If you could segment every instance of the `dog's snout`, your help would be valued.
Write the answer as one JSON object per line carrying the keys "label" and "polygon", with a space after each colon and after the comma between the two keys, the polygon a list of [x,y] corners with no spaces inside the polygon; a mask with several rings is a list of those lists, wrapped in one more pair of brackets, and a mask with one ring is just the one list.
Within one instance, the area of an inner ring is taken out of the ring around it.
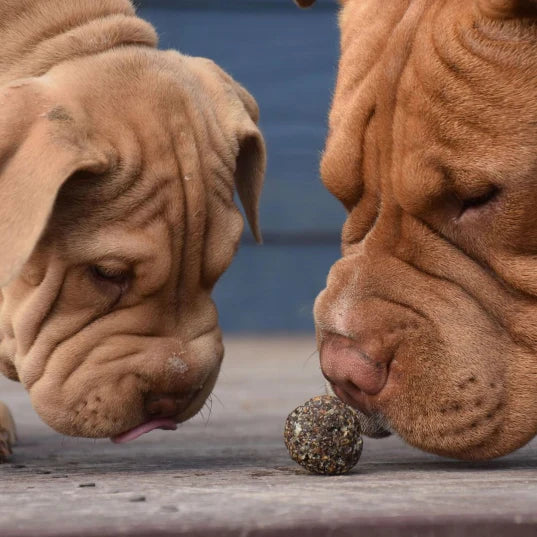
{"label": "dog's snout", "polygon": [[330,334],[325,337],[321,347],[321,364],[323,372],[327,379],[355,399],[357,394],[375,395],[379,393],[385,385],[388,377],[388,370],[392,354],[385,349],[380,348],[368,349],[358,341],[338,334]]}

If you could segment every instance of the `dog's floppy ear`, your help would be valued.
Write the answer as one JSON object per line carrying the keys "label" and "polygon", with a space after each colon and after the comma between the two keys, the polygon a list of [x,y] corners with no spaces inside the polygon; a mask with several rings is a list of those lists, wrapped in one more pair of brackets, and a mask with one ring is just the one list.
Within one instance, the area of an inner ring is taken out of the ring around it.
{"label": "dog's floppy ear", "polygon": [[266,150],[263,137],[257,126],[259,118],[259,110],[255,99],[241,86],[235,83],[235,90],[243,103],[248,117],[240,118],[239,137],[239,153],[237,158],[235,174],[235,185],[253,235],[257,242],[261,243],[262,239],[259,221],[259,203],[265,175],[266,163]]}
{"label": "dog's floppy ear", "polygon": [[252,95],[221,68],[211,60],[199,57],[185,57],[183,61],[187,61],[191,67],[207,85],[211,96],[216,103],[219,99],[223,104],[217,108],[226,116],[225,124],[228,134],[238,142],[234,178],[234,185],[242,204],[251,230],[257,242],[262,242],[259,220],[259,203],[264,180],[266,165],[266,151],[264,139],[257,125],[259,118],[259,109],[256,101]]}
{"label": "dog's floppy ear", "polygon": [[533,18],[537,17],[537,0],[478,0],[478,5],[480,10],[485,16],[496,19],[509,18],[518,18],[529,17]]}
{"label": "dog's floppy ear", "polygon": [[66,180],[76,172],[84,170],[99,173],[104,170],[107,164],[105,157],[89,147],[89,137],[66,109],[45,91],[46,86],[41,79],[25,79],[0,88],[0,286],[6,285],[20,270],[32,253],[44,230],[50,216],[59,190]]}

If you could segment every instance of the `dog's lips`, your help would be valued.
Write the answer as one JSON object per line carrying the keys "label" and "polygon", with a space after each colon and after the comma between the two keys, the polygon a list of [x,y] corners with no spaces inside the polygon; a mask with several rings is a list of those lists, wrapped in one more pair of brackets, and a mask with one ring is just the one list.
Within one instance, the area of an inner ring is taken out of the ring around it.
{"label": "dog's lips", "polygon": [[177,424],[174,420],[167,418],[161,418],[148,421],[125,432],[111,438],[111,442],[118,444],[129,442],[143,435],[156,429],[171,430],[177,430]]}

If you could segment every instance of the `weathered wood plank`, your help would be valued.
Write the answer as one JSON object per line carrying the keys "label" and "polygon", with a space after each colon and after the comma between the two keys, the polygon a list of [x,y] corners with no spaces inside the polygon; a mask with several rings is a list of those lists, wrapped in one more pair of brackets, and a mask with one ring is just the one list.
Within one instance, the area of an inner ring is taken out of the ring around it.
{"label": "weathered wood plank", "polygon": [[236,339],[229,341],[224,370],[217,386],[210,419],[199,417],[181,427],[177,433],[156,432],[128,446],[115,446],[108,442],[63,438],[49,430],[34,416],[25,394],[14,384],[0,380],[0,396],[10,403],[19,426],[21,442],[11,463],[0,467],[0,536],[80,536],[130,535],[165,536],[177,535],[222,536],[346,536],[375,537],[401,536],[432,537],[528,536],[537,534],[537,443],[533,443],[512,455],[490,463],[472,464],[442,459],[413,450],[396,439],[366,441],[363,458],[352,474],[340,477],[309,476],[290,461],[280,436],[287,411],[323,389],[312,338],[300,339]]}

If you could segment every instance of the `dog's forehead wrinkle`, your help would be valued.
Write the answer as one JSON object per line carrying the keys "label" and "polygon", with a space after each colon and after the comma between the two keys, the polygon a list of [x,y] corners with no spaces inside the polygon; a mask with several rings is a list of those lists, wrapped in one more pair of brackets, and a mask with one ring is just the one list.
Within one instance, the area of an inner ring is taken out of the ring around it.
{"label": "dog's forehead wrinkle", "polygon": [[181,194],[177,184],[178,180],[177,177],[170,175],[163,175],[148,181],[139,180],[135,186],[125,193],[125,195],[117,201],[117,205],[121,207],[121,215],[116,216],[138,227],[142,227],[159,215],[163,218],[172,216],[171,214],[166,214],[165,210],[168,206],[173,205],[173,216],[179,219],[182,207],[180,203],[174,203],[173,200],[179,198]]}
{"label": "dog's forehead wrinkle", "polygon": [[[381,125],[385,125],[388,120],[391,124],[401,79],[408,68],[412,54],[412,45],[415,33],[415,21],[421,19],[428,10],[421,2],[409,4],[404,10],[398,10],[392,22],[393,28],[392,33],[375,57],[375,62],[371,65],[357,78],[339,75],[335,98],[350,100],[353,113],[341,113],[341,108],[333,107],[330,117],[330,128],[327,146],[329,150],[324,154],[322,166],[323,179],[330,190],[336,193],[348,208],[356,204],[363,191],[363,186],[355,186],[371,183],[376,184],[374,188],[380,188],[381,181],[375,181],[364,173],[367,144],[392,146],[387,136],[380,140],[382,130],[377,128],[372,139],[369,132],[376,114],[380,116]],[[346,137],[340,132],[350,134],[349,126],[352,125],[353,136],[356,131],[356,120],[362,121],[360,129],[361,142],[357,145],[362,148],[350,159],[341,159],[341,145]],[[350,58],[355,66],[355,59],[353,55],[343,55],[340,65],[340,74],[354,71],[347,64]],[[390,95],[390,91],[385,91],[383,100],[373,88],[379,85],[390,89],[395,96]],[[348,42],[347,49],[356,50]],[[380,175],[388,175],[387,170]],[[397,46],[398,53],[393,52]],[[358,83],[361,89],[356,89]]]}
{"label": "dog's forehead wrinkle", "polygon": [[[230,140],[225,128],[219,124],[222,120],[213,112],[213,117],[203,120],[203,128],[197,128],[194,134],[201,172],[200,177],[207,185],[208,192],[219,194],[222,199],[232,199],[234,190],[233,179],[233,174],[235,170],[235,159],[238,152],[238,141],[235,137]],[[192,180],[196,175],[185,168],[186,174],[184,179]],[[233,149],[235,145],[237,149]]]}
{"label": "dog's forehead wrinkle", "polygon": [[[457,131],[453,127],[454,121],[471,122],[468,124],[474,128],[479,128],[483,129],[484,125],[488,125],[490,124],[475,117],[475,113],[469,115],[465,111],[461,111],[460,106],[454,108],[454,109],[455,115],[451,114],[451,119],[447,121],[445,127],[443,127],[446,136],[450,137],[453,141],[457,142],[457,140],[452,133]],[[444,37],[444,39],[440,40],[442,44],[445,42],[449,44],[449,46],[436,46],[438,56],[445,57],[448,62],[449,60],[449,65],[457,65],[458,60],[460,64],[460,59],[461,55],[459,50],[454,49],[450,41],[446,37],[446,32],[440,32],[432,35],[433,42],[439,40],[438,36]],[[365,91],[365,95],[363,97],[358,91],[354,91],[353,85],[340,90],[341,95],[344,95],[345,90],[350,92],[355,100],[357,95],[358,97],[357,101],[361,107],[364,101],[371,92],[372,91]],[[474,164],[478,170],[483,171],[483,169],[489,169],[489,173],[494,173],[494,167],[488,155],[483,157],[481,162],[478,167],[476,162]],[[426,62],[417,62],[417,68],[422,71],[428,68],[429,64]],[[473,109],[475,106],[475,99],[471,100],[467,99],[468,102],[463,106],[465,110],[469,107]],[[422,86],[425,81],[429,81],[431,77],[426,75],[426,71],[424,76],[417,78],[421,80]],[[337,116],[335,112],[333,112],[333,127],[338,126],[337,122],[335,119]],[[463,160],[464,155],[459,157],[459,159],[468,166],[468,159]],[[438,89],[449,89],[450,85],[449,84],[443,87],[438,86]],[[435,22],[442,21],[441,17],[436,17]],[[362,116],[365,120],[368,114],[363,113]],[[345,114],[343,117],[349,118],[350,114]],[[482,132],[474,134],[482,136]],[[339,153],[335,150],[334,157]],[[488,93],[494,96],[494,91]],[[347,77],[347,80],[352,80],[351,77]],[[481,63],[485,61],[484,59],[480,59]],[[389,77],[393,75],[388,72]],[[367,76],[371,76],[368,71]],[[414,88],[411,93],[415,93]],[[399,105],[399,110],[401,107],[401,102]],[[418,55],[414,54],[415,59]],[[464,54],[461,58],[465,59]],[[446,104],[450,103],[449,99]],[[486,129],[490,130],[491,126]],[[380,53],[377,57],[381,57]],[[440,122],[437,126],[440,127]],[[446,116],[444,113],[444,120]],[[415,61],[410,63],[416,63]],[[452,104],[450,108],[453,108]]]}
{"label": "dog's forehead wrinkle", "polygon": [[[132,5],[125,1],[119,10],[95,2],[90,13],[81,14],[78,10],[78,4],[61,4],[57,2],[50,10],[53,16],[48,15],[48,29],[31,23],[35,18],[44,23],[47,17],[42,8],[42,4],[26,0],[20,0],[22,13],[19,17],[18,23],[14,21],[2,27],[6,49],[1,60],[0,66],[3,76],[13,79],[25,76],[45,73],[55,66],[76,57],[88,56],[131,45],[154,47],[157,41],[155,31],[150,24],[133,16]],[[22,20],[26,20],[26,29],[33,34],[17,31]],[[3,17],[15,10],[3,9],[2,13]],[[21,50],[25,50],[24,54],[20,54]]]}
{"label": "dog's forehead wrinkle", "polygon": [[119,167],[107,176],[91,178],[82,177],[76,181],[69,181],[60,192],[55,218],[64,225],[75,226],[80,217],[85,216],[85,227],[91,226],[93,221],[97,229],[104,224],[109,223],[113,225],[122,222],[128,229],[142,229],[148,227],[156,220],[165,220],[174,228],[181,228],[184,219],[183,210],[180,168],[174,158],[159,161],[158,165],[151,167],[144,165],[143,160],[139,161],[129,157],[121,158]]}

